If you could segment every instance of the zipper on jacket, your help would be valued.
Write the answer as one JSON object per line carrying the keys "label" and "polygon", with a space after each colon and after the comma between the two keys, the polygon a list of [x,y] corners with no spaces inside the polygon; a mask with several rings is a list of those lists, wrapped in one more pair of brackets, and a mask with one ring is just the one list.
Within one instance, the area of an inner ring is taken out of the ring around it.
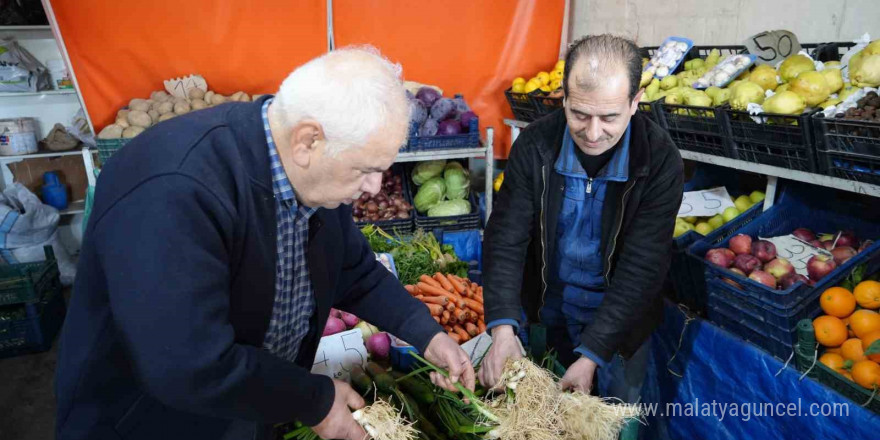
{"label": "zipper on jacket", "polygon": [[622,227],[624,216],[627,196],[635,185],[635,179],[633,179],[633,184],[628,187],[624,192],[622,199],[620,214],[620,220],[617,226],[612,240],[611,247],[606,264],[605,273],[605,279],[606,285],[610,285],[609,275],[611,268],[611,262],[616,245],[616,242]]}
{"label": "zipper on jacket", "polygon": [[547,286],[546,277],[546,254],[547,250],[546,246],[545,227],[545,208],[544,204],[547,187],[546,176],[545,172],[546,166],[542,166],[542,193],[541,197],[540,224],[542,264],[541,272],[542,284],[541,309],[543,309],[545,302],[545,298]]}
{"label": "zipper on jacket", "polygon": [[587,183],[586,192],[587,194],[591,194],[593,179],[594,178],[588,178]]}

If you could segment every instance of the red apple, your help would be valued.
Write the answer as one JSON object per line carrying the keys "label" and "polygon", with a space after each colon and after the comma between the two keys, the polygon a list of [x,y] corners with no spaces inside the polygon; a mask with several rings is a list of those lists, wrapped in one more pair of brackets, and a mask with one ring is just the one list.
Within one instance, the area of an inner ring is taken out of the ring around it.
{"label": "red apple", "polygon": [[813,246],[820,249],[824,249],[824,244],[820,240],[816,239],[812,240],[809,243]]}
{"label": "red apple", "polygon": [[759,240],[752,244],[752,254],[764,263],[769,262],[775,258],[777,254],[775,245],[771,242],[764,240]]}
{"label": "red apple", "polygon": [[795,272],[794,268],[790,262],[786,259],[781,257],[773,260],[768,263],[764,266],[764,270],[774,276],[777,280],[781,280],[784,277],[790,274]]}
{"label": "red apple", "polygon": [[793,230],[792,235],[803,241],[810,242],[816,239],[816,236],[814,232],[806,228],[800,228]]}
{"label": "red apple", "polygon": [[736,256],[733,263],[736,269],[739,269],[744,275],[748,275],[753,271],[757,269],[761,269],[762,264],[760,260],[756,257],[752,255],[746,254],[741,254]]}
{"label": "red apple", "polygon": [[716,248],[708,251],[704,259],[715,265],[726,268],[730,267],[733,262],[735,255],[730,249],[724,248]]}
{"label": "red apple", "polygon": [[771,289],[775,289],[776,285],[776,279],[770,274],[761,270],[754,270],[749,276],[750,279],[759,283],[763,284]]}
{"label": "red apple", "polygon": [[817,282],[834,270],[837,266],[832,257],[823,254],[819,254],[810,258],[807,264],[807,269],[810,279]]}
{"label": "red apple", "polygon": [[[738,289],[743,289],[742,285],[730,278],[726,277],[722,277],[721,280],[733,286]],[[747,277],[747,275],[740,270],[736,268],[730,268],[729,270],[732,272],[737,274],[738,276]]]}
{"label": "red apple", "polygon": [[728,246],[735,254],[739,255],[746,254],[750,254],[752,249],[752,239],[750,236],[743,234],[738,234],[730,239]]}
{"label": "red apple", "polygon": [[860,253],[867,249],[869,247],[874,244],[873,240],[868,239],[861,243],[860,247],[858,248],[858,252]]}
{"label": "red apple", "polygon": [[854,248],[858,246],[858,239],[852,231],[841,231],[837,240],[835,247],[852,247]]}
{"label": "red apple", "polygon": [[730,271],[739,275],[745,278],[746,276],[747,278],[747,274],[741,270],[735,267],[729,269]]}
{"label": "red apple", "polygon": [[809,279],[802,275],[796,273],[792,273],[783,277],[780,281],[780,285],[783,290],[787,290],[797,283],[802,282],[809,285]]}
{"label": "red apple", "polygon": [[833,250],[834,246],[834,241],[832,240],[827,240],[829,241],[824,241],[822,242],[823,246],[822,246],[825,250],[829,251]]}
{"label": "red apple", "polygon": [[838,266],[842,265],[857,254],[857,252],[854,248],[847,246],[839,246],[831,250],[834,261]]}

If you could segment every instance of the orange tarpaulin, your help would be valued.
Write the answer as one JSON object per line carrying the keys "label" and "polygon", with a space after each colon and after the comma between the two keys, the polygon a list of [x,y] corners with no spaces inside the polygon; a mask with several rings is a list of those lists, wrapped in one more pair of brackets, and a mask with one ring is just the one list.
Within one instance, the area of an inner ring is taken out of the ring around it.
{"label": "orange tarpaulin", "polygon": [[335,0],[333,4],[336,47],[352,44],[371,44],[377,47],[391,60],[402,64],[406,79],[436,85],[448,96],[460,93],[479,116],[482,128],[495,127],[495,149],[497,158],[506,158],[510,144],[509,129],[502,124],[502,118],[511,118],[512,114],[503,92],[517,76],[531,77],[540,70],[551,70],[558,57],[565,0],[476,1],[470,0],[449,0],[442,2],[426,2],[399,0]]}
{"label": "orange tarpaulin", "polygon": [[284,78],[297,66],[326,51],[326,3],[322,0],[263,0],[254,2],[229,0],[156,0],[137,2],[110,0],[55,1],[51,3],[90,117],[97,130],[114,121],[116,112],[133,98],[147,98],[152,90],[164,90],[163,80],[194,73],[202,74],[210,88],[227,95],[239,91],[250,93],[274,93]]}
{"label": "orange tarpaulin", "polygon": [[[205,0],[130,2],[111,0],[55,1],[51,4],[90,118],[98,130],[113,121],[117,110],[134,98],[146,98],[151,91],[163,89],[162,80],[193,73],[202,74],[211,88],[227,95],[240,90],[250,93],[274,93],[283,78],[298,65],[326,51],[326,3],[322,0],[263,0],[256,2],[225,0]],[[564,0],[513,0],[495,1],[451,0],[443,2],[392,0],[337,0],[333,2],[336,47],[352,44],[373,44],[390,59],[403,65],[405,79],[438,85],[448,95],[461,93],[481,119],[481,127],[494,126],[496,157],[506,158],[509,147],[509,130],[501,124],[504,117],[513,117],[503,93],[515,76],[531,77],[538,71],[551,69],[557,57],[563,20]]]}

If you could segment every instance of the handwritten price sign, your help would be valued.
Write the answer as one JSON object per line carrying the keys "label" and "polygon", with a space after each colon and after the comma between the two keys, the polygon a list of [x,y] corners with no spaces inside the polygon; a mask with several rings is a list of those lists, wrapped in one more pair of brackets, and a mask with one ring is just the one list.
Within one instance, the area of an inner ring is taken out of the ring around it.
{"label": "handwritten price sign", "polygon": [[827,253],[798,239],[792,235],[767,238],[760,239],[769,241],[775,245],[777,252],[777,256],[789,260],[797,273],[808,277],[807,266],[808,261],[815,255]]}
{"label": "handwritten price sign", "polygon": [[793,54],[797,54],[800,51],[801,47],[796,36],[791,32],[783,30],[774,30],[776,31],[762,32],[746,39],[744,44],[749,52],[757,56],[755,63],[773,65]]}
{"label": "handwritten price sign", "polygon": [[361,329],[354,329],[332,335],[322,337],[319,343],[311,372],[315,374],[321,374],[335,379],[348,381],[350,372],[354,366],[363,366],[367,359],[367,351],[364,345]]}
{"label": "handwritten price sign", "polygon": [[722,213],[727,207],[735,207],[725,187],[718,187],[706,190],[687,192],[684,193],[682,203],[678,213],[678,217],[686,217],[690,216],[701,217],[713,216]]}

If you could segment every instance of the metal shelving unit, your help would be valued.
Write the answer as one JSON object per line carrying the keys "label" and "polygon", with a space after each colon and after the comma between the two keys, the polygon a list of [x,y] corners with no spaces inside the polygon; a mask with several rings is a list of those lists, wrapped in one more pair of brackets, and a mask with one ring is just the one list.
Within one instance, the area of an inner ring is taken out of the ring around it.
{"label": "metal shelving unit", "polygon": [[486,220],[491,215],[493,191],[492,185],[494,170],[494,150],[493,145],[494,129],[491,127],[486,128],[485,136],[480,147],[476,148],[449,150],[431,150],[399,153],[395,161],[396,163],[426,161],[430,160],[476,158],[485,158],[485,171],[486,177],[485,188]]}
{"label": "metal shelving unit", "polygon": [[68,90],[51,90],[35,92],[6,92],[0,93],[0,98],[37,97],[43,96],[64,95],[69,95],[74,96],[77,94],[75,89],[70,89]]}

